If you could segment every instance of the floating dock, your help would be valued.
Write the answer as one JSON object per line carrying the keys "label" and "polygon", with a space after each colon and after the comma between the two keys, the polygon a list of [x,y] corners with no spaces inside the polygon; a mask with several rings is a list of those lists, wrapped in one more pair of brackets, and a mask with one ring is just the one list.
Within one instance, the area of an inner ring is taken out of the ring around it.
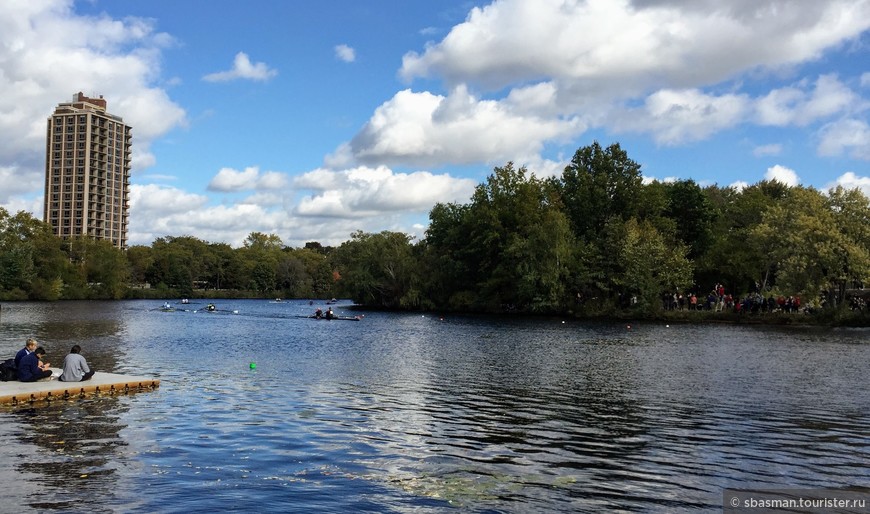
{"label": "floating dock", "polygon": [[110,396],[157,389],[161,380],[152,377],[134,376],[103,372],[97,371],[90,380],[82,382],[64,382],[56,380],[61,370],[53,368],[54,375],[51,380],[44,379],[34,382],[22,382],[16,381],[0,382],[0,404],[15,405],[38,402],[79,398],[84,398],[89,396],[104,395]]}

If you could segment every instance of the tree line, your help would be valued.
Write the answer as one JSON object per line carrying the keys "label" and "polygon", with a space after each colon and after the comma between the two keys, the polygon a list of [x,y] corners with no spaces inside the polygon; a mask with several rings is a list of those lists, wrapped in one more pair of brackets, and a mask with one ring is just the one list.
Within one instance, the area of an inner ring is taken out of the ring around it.
{"label": "tree line", "polygon": [[58,240],[42,222],[23,212],[12,215],[0,208],[0,299],[126,298],[211,296],[312,298],[345,297],[376,308],[484,312],[573,313],[580,315],[605,315],[627,310],[654,315],[664,307],[663,299],[677,292],[704,295],[719,283],[731,294],[796,295],[813,307],[844,305],[849,291],[862,288],[870,279],[870,201],[859,189],[834,188],[827,192],[768,180],[743,188],[699,185],[692,180],[644,183],[640,168],[617,143],[604,148],[596,142],[578,149],[560,176],[540,178],[511,163],[496,168],[475,190],[468,203],[439,203],[429,212],[429,227],[421,241],[401,232],[356,233],[336,248],[309,242],[302,248],[287,248],[278,236],[253,231],[239,249],[189,236],[157,238],[151,245],[117,250],[106,242],[85,238]]}

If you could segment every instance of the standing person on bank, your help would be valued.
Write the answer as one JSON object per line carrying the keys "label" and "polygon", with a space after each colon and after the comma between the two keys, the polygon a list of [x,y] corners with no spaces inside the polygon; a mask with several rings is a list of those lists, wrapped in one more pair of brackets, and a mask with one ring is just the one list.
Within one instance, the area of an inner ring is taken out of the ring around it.
{"label": "standing person on bank", "polygon": [[95,372],[90,370],[84,357],[80,354],[81,350],[80,345],[74,345],[71,349],[69,354],[65,358],[63,364],[63,371],[59,379],[60,381],[71,382],[86,381],[91,379]]}
{"label": "standing person on bank", "polygon": [[42,348],[38,348],[33,351],[25,355],[20,361],[17,372],[19,381],[24,382],[32,382],[52,376],[52,371],[48,369],[43,370],[40,365],[39,355],[46,353]]}

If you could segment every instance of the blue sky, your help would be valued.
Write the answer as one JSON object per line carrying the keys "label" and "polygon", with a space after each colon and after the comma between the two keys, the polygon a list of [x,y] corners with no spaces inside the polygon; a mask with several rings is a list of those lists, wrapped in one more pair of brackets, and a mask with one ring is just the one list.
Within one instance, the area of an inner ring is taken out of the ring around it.
{"label": "blue sky", "polygon": [[134,127],[130,244],[150,244],[156,237],[188,235],[238,246],[253,231],[276,234],[291,247],[311,241],[338,245],[356,231],[396,230],[421,237],[435,202],[467,202],[475,185],[510,160],[541,176],[558,175],[576,150],[596,140],[605,145],[618,141],[650,180],[694,179],[697,183],[741,187],[767,178],[826,189],[838,184],[870,190],[870,1],[677,0],[329,1],[309,2],[269,1],[67,0],[11,0],[0,14],[0,203],[9,211],[27,210],[42,218],[45,120],[58,103],[69,101],[75,92],[105,96],[110,111]]}

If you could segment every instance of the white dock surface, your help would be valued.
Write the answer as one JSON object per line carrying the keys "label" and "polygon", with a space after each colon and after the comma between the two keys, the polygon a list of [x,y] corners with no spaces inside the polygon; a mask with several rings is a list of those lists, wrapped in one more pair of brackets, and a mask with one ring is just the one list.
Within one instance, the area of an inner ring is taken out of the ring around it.
{"label": "white dock surface", "polygon": [[61,371],[53,367],[54,375],[51,380],[43,379],[36,382],[24,382],[16,381],[0,382],[0,404],[14,404],[50,400],[57,400],[97,394],[114,395],[149,390],[159,387],[160,380],[152,377],[124,375],[97,371],[90,380],[82,382],[64,382],[56,380]]}

